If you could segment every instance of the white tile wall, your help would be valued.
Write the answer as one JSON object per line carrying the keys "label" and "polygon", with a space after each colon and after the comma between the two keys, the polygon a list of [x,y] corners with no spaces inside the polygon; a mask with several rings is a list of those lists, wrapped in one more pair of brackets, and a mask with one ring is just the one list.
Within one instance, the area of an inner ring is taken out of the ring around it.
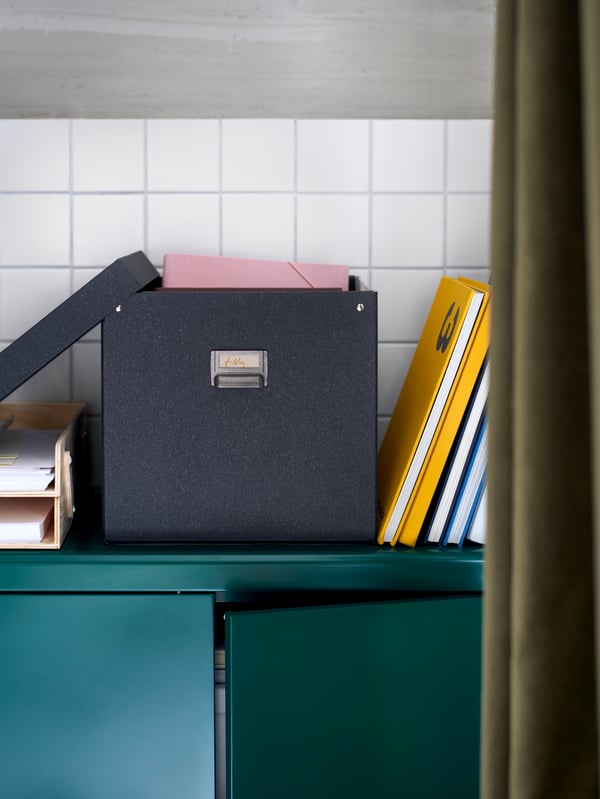
{"label": "white tile wall", "polygon": [[147,225],[148,229],[146,253],[153,263],[160,264],[165,252],[177,251],[218,255],[220,250],[220,218],[219,195],[215,193],[200,194],[196,193],[174,194],[165,194],[151,193],[147,199]]}
{"label": "white tile wall", "polygon": [[219,190],[219,151],[220,145],[219,124],[217,120],[148,120],[147,125],[147,171],[149,191],[184,192],[182,191],[197,192],[202,191],[215,192]]}
{"label": "white tile wall", "polygon": [[446,243],[447,265],[451,267],[474,267],[483,265],[488,259],[490,199],[489,195],[481,194],[453,194],[448,196],[446,220],[447,224],[447,236]]}
{"label": "white tile wall", "polygon": [[297,122],[297,187],[300,192],[367,192],[369,187],[369,123],[364,120],[354,121],[332,120],[303,120]]}
{"label": "white tile wall", "polygon": [[123,254],[144,248],[145,241],[144,232],[145,221],[144,194],[74,194],[73,199],[72,235],[73,243],[73,265],[98,267],[110,263]]}
{"label": "white tile wall", "polygon": [[0,195],[0,266],[39,266],[70,265],[70,207],[68,194],[19,194]]}
{"label": "white tile wall", "polygon": [[142,120],[74,120],[72,128],[72,162],[73,168],[72,183],[75,192],[93,192],[142,191],[144,187],[144,125]]}
{"label": "white tile wall", "polygon": [[435,120],[386,120],[373,122],[373,175],[372,180],[373,190],[377,192],[442,192],[444,188],[445,125],[443,121]]}
{"label": "white tile wall", "polygon": [[294,187],[294,123],[290,120],[227,120],[222,121],[222,187],[224,191],[291,191]]}
{"label": "white tile wall", "polygon": [[[344,263],[379,293],[379,434],[383,435],[441,274],[467,273],[478,279],[488,279],[488,264],[492,122],[487,120],[1,120],[0,125],[0,350],[120,255],[142,248],[159,268],[165,251],[178,251]],[[95,483],[100,480],[100,330],[99,326],[19,389],[10,399],[75,400],[88,402],[90,438],[95,461]]]}
{"label": "white tile wall", "polygon": [[372,201],[372,265],[387,267],[436,267],[443,263],[444,251],[444,198],[442,194],[375,194]]}
{"label": "white tile wall", "polygon": [[257,258],[276,259],[282,257],[289,258],[294,249],[294,199],[292,194],[269,193],[265,194],[245,193],[241,194],[225,194],[222,199],[222,247],[223,255],[245,257],[250,253]]}
{"label": "white tile wall", "polygon": [[366,194],[299,194],[297,200],[297,257],[300,262],[326,262],[346,264],[353,267],[369,266],[369,198]]}
{"label": "white tile wall", "polygon": [[490,120],[453,120],[448,122],[448,154],[447,187],[450,192],[489,192],[491,185],[491,156],[493,127]]}
{"label": "white tile wall", "polygon": [[69,187],[69,124],[67,120],[1,120],[0,126],[0,191],[14,191],[18,192],[37,191],[67,191]]}

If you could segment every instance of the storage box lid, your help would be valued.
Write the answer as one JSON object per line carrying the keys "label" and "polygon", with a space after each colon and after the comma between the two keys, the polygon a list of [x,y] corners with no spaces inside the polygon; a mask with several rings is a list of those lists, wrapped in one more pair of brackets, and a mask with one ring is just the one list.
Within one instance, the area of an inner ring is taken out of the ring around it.
{"label": "storage box lid", "polygon": [[160,279],[159,273],[143,252],[138,251],[118,259],[23,334],[0,353],[0,401],[7,396],[101,321],[120,304],[141,289]]}

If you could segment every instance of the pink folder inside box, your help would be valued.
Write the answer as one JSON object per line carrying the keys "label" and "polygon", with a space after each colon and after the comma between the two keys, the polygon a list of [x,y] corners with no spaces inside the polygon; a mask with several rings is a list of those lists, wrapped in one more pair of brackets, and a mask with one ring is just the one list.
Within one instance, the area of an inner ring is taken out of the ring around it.
{"label": "pink folder inside box", "polygon": [[349,270],[345,265],[300,263],[289,260],[285,261],[262,260],[228,257],[170,253],[164,255],[163,266],[163,288],[236,289],[329,289],[348,290]]}

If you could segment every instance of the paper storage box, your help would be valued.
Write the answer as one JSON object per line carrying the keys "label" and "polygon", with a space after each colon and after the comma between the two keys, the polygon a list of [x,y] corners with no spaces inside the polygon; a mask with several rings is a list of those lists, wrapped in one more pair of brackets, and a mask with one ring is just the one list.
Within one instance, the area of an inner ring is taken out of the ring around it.
{"label": "paper storage box", "polygon": [[351,290],[164,290],[141,291],[104,319],[102,337],[105,537],[108,542],[345,542],[374,540],[376,513],[376,398],[377,296],[352,280]]}
{"label": "paper storage box", "polygon": [[250,542],[345,542],[374,541],[376,520],[376,460],[377,296],[351,277],[348,290],[326,288],[219,290],[161,288],[159,274],[141,251],[117,260],[0,354],[0,400],[102,320],[103,532],[108,543]]}

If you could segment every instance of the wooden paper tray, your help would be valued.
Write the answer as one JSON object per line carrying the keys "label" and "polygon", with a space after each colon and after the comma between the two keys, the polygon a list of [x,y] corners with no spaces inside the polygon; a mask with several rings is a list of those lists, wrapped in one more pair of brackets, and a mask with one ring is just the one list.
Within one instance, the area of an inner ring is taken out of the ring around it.
{"label": "wooden paper tray", "polygon": [[85,405],[74,403],[13,403],[1,402],[0,407],[0,422],[7,417],[13,417],[10,429],[59,429],[63,431],[55,445],[55,479],[45,491],[31,492],[0,491],[0,497],[50,497],[54,499],[54,519],[42,541],[33,543],[0,541],[0,549],[59,549],[65,538],[73,518],[74,508],[73,477],[76,454],[82,452],[81,441],[84,430]]}

